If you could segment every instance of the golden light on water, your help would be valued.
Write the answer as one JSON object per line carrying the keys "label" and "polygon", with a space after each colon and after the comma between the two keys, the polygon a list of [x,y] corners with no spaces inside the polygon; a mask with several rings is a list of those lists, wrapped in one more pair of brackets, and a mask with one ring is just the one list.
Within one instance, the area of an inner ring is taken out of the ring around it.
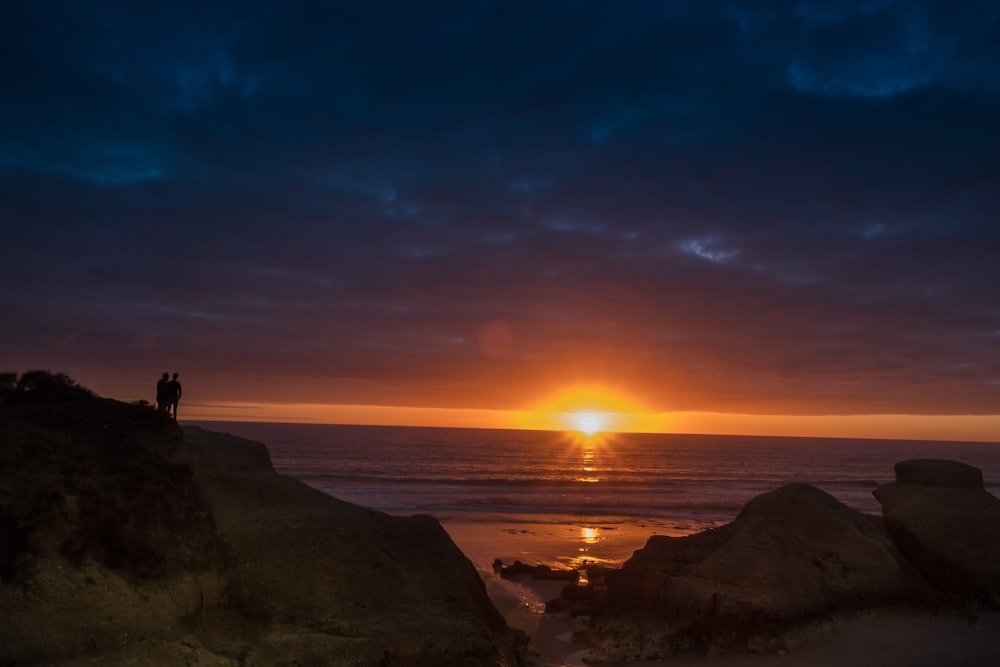
{"label": "golden light on water", "polygon": [[571,438],[574,442],[574,446],[579,448],[582,456],[580,468],[581,472],[576,478],[576,482],[597,483],[601,481],[596,456],[596,451],[600,445],[602,445],[605,439],[602,434],[586,435],[580,432],[577,433],[581,437]]}

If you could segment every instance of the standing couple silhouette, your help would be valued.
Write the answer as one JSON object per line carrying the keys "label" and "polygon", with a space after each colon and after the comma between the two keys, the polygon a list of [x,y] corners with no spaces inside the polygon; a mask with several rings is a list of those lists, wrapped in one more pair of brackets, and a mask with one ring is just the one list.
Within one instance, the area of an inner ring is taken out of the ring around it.
{"label": "standing couple silhouette", "polygon": [[175,372],[171,380],[168,372],[164,372],[161,378],[157,383],[156,401],[157,405],[157,409],[165,412],[176,420],[179,400],[182,394],[182,388],[178,378],[179,374]]}

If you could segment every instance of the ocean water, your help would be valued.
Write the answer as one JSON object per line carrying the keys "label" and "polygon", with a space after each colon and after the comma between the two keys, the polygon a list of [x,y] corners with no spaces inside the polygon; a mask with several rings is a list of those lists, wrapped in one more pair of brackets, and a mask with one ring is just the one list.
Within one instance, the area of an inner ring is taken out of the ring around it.
{"label": "ocean water", "polygon": [[819,487],[858,511],[879,514],[879,505],[871,493],[877,484],[893,481],[895,462],[917,458],[945,458],[958,460],[982,469],[988,490],[1000,494],[1000,443],[985,443],[662,434],[610,434],[587,441],[566,433],[536,431],[216,422],[200,425],[266,443],[276,469],[338,498],[395,515],[430,514],[446,524],[458,522],[506,522],[512,524],[639,525],[674,534],[685,534],[731,521],[749,499],[790,482],[806,482]]}

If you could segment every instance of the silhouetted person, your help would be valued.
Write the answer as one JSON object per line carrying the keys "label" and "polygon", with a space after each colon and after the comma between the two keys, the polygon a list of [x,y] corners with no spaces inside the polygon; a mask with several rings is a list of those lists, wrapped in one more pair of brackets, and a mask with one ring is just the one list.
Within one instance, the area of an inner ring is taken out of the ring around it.
{"label": "silhouetted person", "polygon": [[182,389],[181,384],[178,380],[178,373],[175,372],[172,379],[165,385],[167,400],[168,398],[167,409],[167,413],[172,415],[176,421],[177,416],[178,403],[182,393]]}
{"label": "silhouetted person", "polygon": [[169,383],[169,372],[164,372],[158,381],[156,387],[156,402],[157,410],[162,411],[169,412],[170,406],[169,392],[167,387]]}

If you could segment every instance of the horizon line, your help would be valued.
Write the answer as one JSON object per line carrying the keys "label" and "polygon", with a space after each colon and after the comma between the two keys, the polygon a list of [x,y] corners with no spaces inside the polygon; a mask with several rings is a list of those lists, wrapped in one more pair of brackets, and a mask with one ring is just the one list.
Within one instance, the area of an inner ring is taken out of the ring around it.
{"label": "horizon line", "polygon": [[[721,435],[847,439],[909,440],[1000,444],[1000,415],[856,414],[834,415],[795,415],[681,411],[650,413],[634,413],[590,411],[599,415],[607,424],[598,431],[606,433]],[[574,424],[580,412],[413,407],[340,404],[244,402],[237,401],[181,401],[181,421],[231,422],[488,429],[569,432],[580,430]]]}
{"label": "horizon line", "polygon": [[[730,433],[667,431],[596,431],[593,436],[638,435],[696,436],[736,438],[760,438],[826,440],[865,440],[884,441],[962,443],[992,445],[1000,446],[1000,440],[972,440],[928,438],[873,437],[814,435],[798,435],[747,433]],[[526,427],[468,426],[357,423],[327,422],[284,421],[226,419],[185,419],[177,420],[180,425],[215,424],[267,424],[299,426],[337,426],[367,428],[447,429],[451,430],[520,431],[551,433],[561,433],[572,432],[572,429],[537,428]]]}

